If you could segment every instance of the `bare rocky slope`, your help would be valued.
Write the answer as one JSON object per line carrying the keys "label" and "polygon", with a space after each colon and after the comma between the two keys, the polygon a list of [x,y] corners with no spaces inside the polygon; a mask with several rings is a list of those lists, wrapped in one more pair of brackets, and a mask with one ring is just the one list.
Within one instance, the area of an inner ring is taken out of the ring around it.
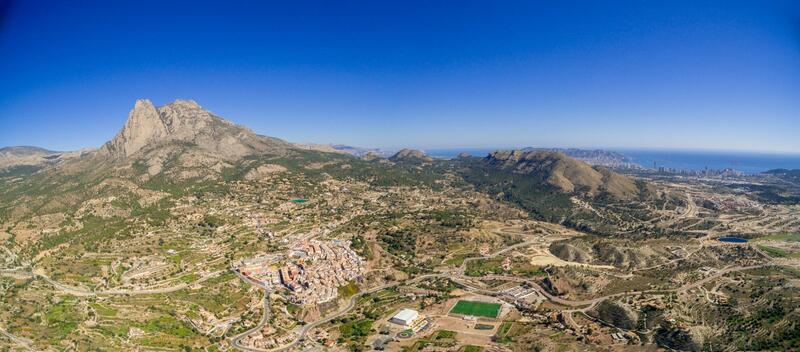
{"label": "bare rocky slope", "polygon": [[234,124],[213,114],[192,100],[179,100],[157,108],[148,100],[142,99],[137,101],[121,131],[100,149],[100,153],[120,158],[130,157],[143,150],[151,149],[170,142],[181,142],[190,143],[198,148],[216,155],[225,160],[234,160],[253,153],[281,151],[293,147],[290,143],[274,138],[258,135],[246,127]]}
{"label": "bare rocky slope", "polygon": [[283,155],[289,150],[300,149],[294,145],[276,138],[259,135],[246,127],[238,125],[215,115],[192,100],[179,100],[157,108],[149,100],[143,99],[136,102],[124,126],[117,135],[98,150],[96,159],[110,160],[118,167],[130,166],[146,172],[143,178],[147,179],[161,174],[172,179],[217,179],[221,173],[246,156],[257,155]]}
{"label": "bare rocky slope", "polygon": [[663,263],[666,259],[664,253],[659,253],[648,247],[644,246],[624,246],[620,243],[612,243],[600,241],[593,243],[586,242],[581,239],[576,239],[571,241],[552,243],[549,250],[552,254],[566,261],[590,264],[605,265],[610,265],[618,268],[627,269],[631,269],[649,267]]}

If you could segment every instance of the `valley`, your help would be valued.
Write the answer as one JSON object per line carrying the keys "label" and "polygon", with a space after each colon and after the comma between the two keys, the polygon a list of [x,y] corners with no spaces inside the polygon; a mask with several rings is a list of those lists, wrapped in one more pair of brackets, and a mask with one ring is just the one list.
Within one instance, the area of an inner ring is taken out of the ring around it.
{"label": "valley", "polygon": [[[718,350],[793,350],[800,344],[800,238],[800,187],[790,174],[779,173],[738,176],[687,176],[647,171],[595,153],[587,155],[617,169],[595,166],[553,150],[498,151],[487,155],[437,159],[415,150],[403,150],[388,158],[375,154],[354,155],[263,136],[216,116],[192,101],[179,101],[160,107],[140,99],[119,134],[100,148],[47,159],[48,151],[7,160],[0,178],[0,349],[46,351],[132,350],[242,351],[379,350],[395,351]],[[410,318],[397,317],[403,309],[418,313]],[[720,237],[734,237],[743,241],[723,242]]]}

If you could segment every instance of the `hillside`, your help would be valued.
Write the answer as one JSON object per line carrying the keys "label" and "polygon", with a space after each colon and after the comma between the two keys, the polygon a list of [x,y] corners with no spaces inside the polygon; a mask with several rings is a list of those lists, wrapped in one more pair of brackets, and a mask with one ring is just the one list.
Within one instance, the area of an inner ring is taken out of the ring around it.
{"label": "hillside", "polygon": [[[316,323],[349,302],[347,298],[364,294],[345,319],[328,321],[333,331],[347,332],[364,323],[364,335],[343,335],[330,342],[361,348],[369,339],[368,325],[414,303],[410,291],[432,306],[416,306],[432,319],[456,301],[455,289],[475,294],[492,290],[523,316],[536,310],[518,298],[540,289],[519,285],[515,300],[492,280],[481,280],[487,273],[514,277],[515,282],[535,282],[559,297],[540,314],[586,326],[571,330],[592,340],[609,339],[606,327],[568,313],[554,314],[560,300],[575,301],[568,307],[587,306],[583,301],[659,287],[668,289],[697,280],[697,268],[761,264],[765,260],[756,250],[712,245],[717,241],[694,242],[703,234],[672,228],[672,221],[686,217],[690,224],[703,224],[689,210],[684,191],[662,183],[655,186],[576,159],[555,150],[498,151],[481,158],[463,154],[453,160],[435,159],[417,150],[405,149],[386,159],[372,151],[359,158],[332,146],[294,144],[255,133],[221,118],[192,101],[181,100],[159,107],[142,99],[135,104],[121,130],[99,149],[71,154],[26,147],[3,149],[4,157],[58,160],[0,175],[0,280],[0,321],[7,332],[30,340],[36,350],[135,350],[142,345],[161,350],[212,349],[224,340],[240,346],[262,346],[265,337],[296,339],[299,350],[307,350],[301,336],[275,329],[270,319],[293,326]],[[688,303],[719,317],[715,309],[744,309],[716,304],[693,293],[667,297],[678,309],[668,310],[651,294],[600,300],[585,313],[620,328],[643,330],[661,346],[699,346],[683,328],[661,324],[661,311],[680,318]],[[749,333],[752,320],[743,316],[727,323],[732,334],[718,334],[719,346],[733,340],[740,348],[792,346],[793,301],[737,295],[735,299],[757,307],[762,318],[753,342],[737,332]],[[561,324],[520,322],[516,313],[502,317],[497,337],[531,350],[531,344],[563,331]],[[297,291],[279,279],[278,268],[295,268],[308,285]],[[782,280],[752,282],[744,292],[771,285],[787,290]],[[439,333],[434,341],[444,347],[459,333]],[[261,329],[257,325],[264,314],[261,302],[268,302],[271,316]],[[272,290],[266,300],[250,278]],[[796,212],[772,222],[790,226]],[[398,289],[368,291],[383,285],[398,285]],[[591,346],[575,339],[568,346]]]}
{"label": "hillside", "polygon": [[[480,190],[497,198],[517,205],[529,212],[535,218],[564,224],[583,231],[601,234],[611,234],[630,230],[657,216],[654,209],[674,200],[668,200],[650,184],[625,176],[602,167],[595,167],[559,152],[539,150],[526,151],[518,150],[495,151],[483,158],[463,156],[450,161],[462,178]],[[640,233],[645,234],[656,229],[642,229]]]}
{"label": "hillside", "polygon": [[423,152],[419,150],[411,149],[402,149],[390,157],[389,156],[389,160],[395,162],[408,162],[412,163],[425,162],[431,162],[435,159],[427,155]]}
{"label": "hillside", "polygon": [[800,186],[800,169],[772,169],[763,173],[765,174],[780,178],[796,185],[796,186]]}
{"label": "hillside", "polygon": [[641,169],[640,165],[634,163],[632,159],[620,153],[612,151],[597,149],[559,148],[524,148],[523,151],[535,151],[539,150],[544,151],[559,152],[576,159],[587,163],[593,166],[600,166],[609,168],[630,169]]}
{"label": "hillside", "polygon": [[567,193],[580,192],[593,196],[603,192],[606,192],[620,199],[631,199],[637,196],[639,190],[634,181],[627,177],[608,170],[604,168],[595,168],[586,163],[570,157],[560,152],[545,151],[541,150],[527,151],[513,150],[511,151],[497,151],[492,153],[484,159],[487,164],[503,170],[534,177]]}
{"label": "hillside", "polygon": [[190,190],[223,190],[231,186],[226,181],[256,181],[286,172],[299,173],[320,182],[332,176],[360,180],[378,185],[431,184],[438,176],[428,170],[393,167],[389,164],[369,162],[337,150],[317,150],[296,145],[276,138],[259,135],[248,128],[237,125],[210,112],[191,100],[181,100],[156,108],[149,100],[143,99],[136,102],[121,130],[99,149],[82,152],[51,154],[40,148],[7,148],[4,155],[17,155],[32,158],[47,158],[51,155],[76,155],[68,159],[58,157],[59,161],[15,172],[28,177],[13,179],[11,174],[0,174],[3,189],[0,193],[0,219],[16,221],[31,216],[73,209],[98,198],[114,199],[114,210],[104,213],[121,215],[130,214],[131,208],[145,207],[169,194],[184,194]]}

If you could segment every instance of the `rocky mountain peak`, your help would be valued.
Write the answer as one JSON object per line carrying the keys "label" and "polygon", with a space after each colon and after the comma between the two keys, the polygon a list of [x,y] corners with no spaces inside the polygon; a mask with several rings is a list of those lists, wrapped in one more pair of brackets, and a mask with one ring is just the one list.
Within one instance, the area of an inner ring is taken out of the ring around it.
{"label": "rocky mountain peak", "polygon": [[170,106],[178,106],[193,109],[202,109],[202,108],[196,101],[189,99],[176,99],[175,101],[167,105]]}
{"label": "rocky mountain peak", "polygon": [[136,152],[149,143],[160,137],[167,135],[166,127],[161,119],[158,111],[151,101],[147,99],[140,99],[135,102],[133,109],[129,113],[127,121],[120,132],[110,141],[103,148],[116,155],[128,156]]}
{"label": "rocky mountain peak", "polygon": [[234,124],[213,114],[194,101],[180,99],[160,107],[155,107],[151,101],[146,99],[138,99],[129,113],[126,123],[116,136],[101,148],[102,152],[118,158],[127,158],[144,149],[173,142],[188,142],[196,147],[226,159],[235,159],[253,152],[288,148],[288,144],[276,139],[257,135],[248,128]]}
{"label": "rocky mountain peak", "polygon": [[213,124],[232,125],[226,121],[214,116],[195,102],[191,100],[177,100],[172,103],[156,108],[149,99],[138,99],[129,114],[127,121],[120,132],[103,147],[113,155],[125,157],[131,156],[146,146],[167,141],[192,141],[195,137]]}

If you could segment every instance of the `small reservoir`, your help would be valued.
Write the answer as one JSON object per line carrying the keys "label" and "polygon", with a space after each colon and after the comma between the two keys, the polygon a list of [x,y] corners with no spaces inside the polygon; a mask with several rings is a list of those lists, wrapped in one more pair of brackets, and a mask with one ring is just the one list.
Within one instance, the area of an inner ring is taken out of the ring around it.
{"label": "small reservoir", "polygon": [[746,243],[749,241],[748,240],[743,238],[731,236],[727,236],[723,237],[720,237],[716,239],[719,241],[729,243]]}

